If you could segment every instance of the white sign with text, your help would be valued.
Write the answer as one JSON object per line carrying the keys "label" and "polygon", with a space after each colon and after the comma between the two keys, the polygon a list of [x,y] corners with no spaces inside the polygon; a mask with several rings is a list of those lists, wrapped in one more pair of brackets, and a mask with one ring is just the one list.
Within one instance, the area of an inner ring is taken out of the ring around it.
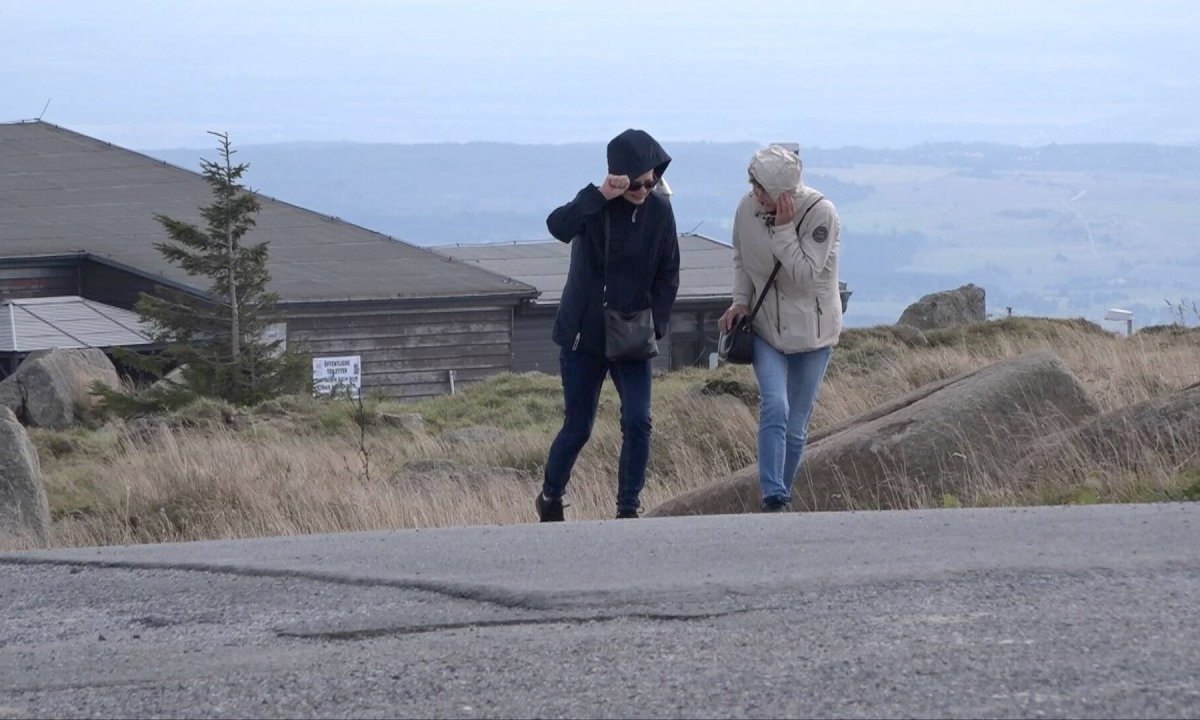
{"label": "white sign with text", "polygon": [[313,357],[313,388],[315,397],[335,395],[341,397],[358,398],[361,385],[361,356]]}

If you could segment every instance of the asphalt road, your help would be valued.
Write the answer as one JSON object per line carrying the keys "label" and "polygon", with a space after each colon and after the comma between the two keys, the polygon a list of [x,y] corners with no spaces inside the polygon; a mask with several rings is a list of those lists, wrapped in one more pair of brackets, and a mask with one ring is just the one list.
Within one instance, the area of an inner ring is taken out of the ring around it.
{"label": "asphalt road", "polygon": [[720,516],[368,533],[0,554],[0,717],[1200,717],[1200,503],[1012,509]]}

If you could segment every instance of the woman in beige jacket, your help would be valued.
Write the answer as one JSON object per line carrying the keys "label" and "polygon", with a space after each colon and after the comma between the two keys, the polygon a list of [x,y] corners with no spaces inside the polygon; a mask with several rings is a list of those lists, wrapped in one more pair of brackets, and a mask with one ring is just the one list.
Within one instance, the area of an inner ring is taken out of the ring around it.
{"label": "woman in beige jacket", "polygon": [[[838,285],[839,219],[833,204],[802,182],[802,165],[797,154],[775,145],[756,152],[748,168],[752,190],[743,198],[737,210],[733,231],[734,265],[733,303],[720,319],[722,330],[730,331],[765,290],[765,298],[753,323],[755,333],[753,366],[761,394],[758,441],[759,469],[763,512],[790,511],[792,485],[803,456],[810,418],[831,354],[842,330],[842,309]],[[781,266],[769,288],[766,284],[778,260]]]}

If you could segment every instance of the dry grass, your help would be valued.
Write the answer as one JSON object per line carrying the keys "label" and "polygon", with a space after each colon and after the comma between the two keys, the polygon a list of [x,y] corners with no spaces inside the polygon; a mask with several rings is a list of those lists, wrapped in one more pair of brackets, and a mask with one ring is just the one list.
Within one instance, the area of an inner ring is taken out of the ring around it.
{"label": "dry grass", "polygon": [[[507,375],[476,386],[459,395],[408,405],[370,401],[361,409],[369,424],[362,442],[351,403],[284,398],[242,413],[218,403],[201,403],[159,423],[110,424],[96,430],[34,431],[52,508],[55,546],[150,542],[376,529],[529,522],[548,446],[562,416],[558,378],[535,375]],[[1085,322],[1014,318],[929,335],[926,346],[884,328],[849,331],[834,359],[814,417],[814,430],[852,417],[925,384],[1035,349],[1053,348],[1107,411],[1200,382],[1200,332],[1143,333],[1126,340]],[[755,384],[749,368],[673,372],[655,382],[654,444],[644,504],[649,507],[753,463],[755,455]],[[1200,469],[1155,460],[1153,447],[1125,467],[1094,467],[1091,457],[1067,454],[1059,477],[1018,492],[1004,482],[1003,468],[972,467],[972,490],[963,497],[940,496],[926,488],[906,488],[901,477],[881,479],[882,491],[902,492],[914,507],[1181,499],[1200,494]],[[594,434],[579,459],[569,491],[570,518],[608,518],[613,514],[619,446],[618,399],[611,385],[606,385]],[[382,413],[421,413],[427,425],[415,434],[372,421]],[[498,426],[499,436],[466,444],[447,440],[444,432],[477,425]]]}

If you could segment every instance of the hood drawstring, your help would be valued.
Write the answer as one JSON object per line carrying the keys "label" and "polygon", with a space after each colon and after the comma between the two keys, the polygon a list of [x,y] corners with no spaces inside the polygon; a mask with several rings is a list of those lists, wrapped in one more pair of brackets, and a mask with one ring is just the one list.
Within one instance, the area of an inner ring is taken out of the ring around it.
{"label": "hood drawstring", "polygon": [[636,218],[638,211],[641,207],[635,207],[631,217],[631,223],[636,223]]}

